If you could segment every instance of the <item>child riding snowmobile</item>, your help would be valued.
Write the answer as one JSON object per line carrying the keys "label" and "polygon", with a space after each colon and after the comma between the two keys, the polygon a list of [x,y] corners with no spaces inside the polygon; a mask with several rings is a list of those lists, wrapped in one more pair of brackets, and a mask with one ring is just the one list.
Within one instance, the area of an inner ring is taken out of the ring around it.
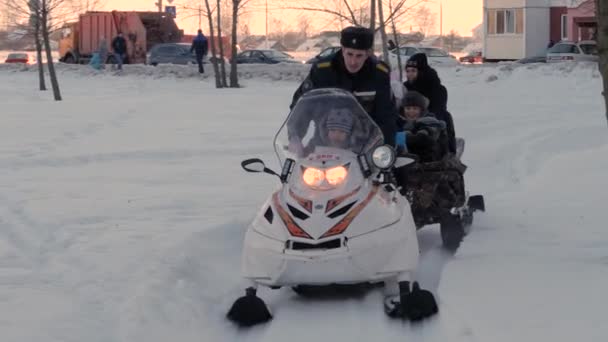
{"label": "child riding snowmobile", "polygon": [[469,197],[465,189],[463,177],[466,167],[460,160],[464,147],[464,140],[459,138],[457,142],[458,149],[456,154],[449,152],[447,132],[445,123],[435,118],[433,114],[427,110],[428,100],[418,92],[410,91],[405,95],[400,113],[400,125],[401,129],[396,138],[399,152],[416,155],[418,162],[395,170],[397,181],[401,187],[400,191],[410,202],[413,216],[418,230],[426,225],[439,223],[444,247],[454,252],[459,246],[461,241],[468,231],[473,219],[473,211],[478,210],[485,210],[484,198],[479,195]]}

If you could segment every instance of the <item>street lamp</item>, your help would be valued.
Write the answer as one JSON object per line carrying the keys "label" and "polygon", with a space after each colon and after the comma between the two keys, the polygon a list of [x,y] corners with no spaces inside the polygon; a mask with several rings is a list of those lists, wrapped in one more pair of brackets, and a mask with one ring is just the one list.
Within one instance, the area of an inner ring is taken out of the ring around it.
{"label": "street lamp", "polygon": [[443,8],[442,4],[443,0],[440,0],[440,35],[441,47],[444,48],[443,35],[442,27],[443,25],[443,12],[442,8]]}

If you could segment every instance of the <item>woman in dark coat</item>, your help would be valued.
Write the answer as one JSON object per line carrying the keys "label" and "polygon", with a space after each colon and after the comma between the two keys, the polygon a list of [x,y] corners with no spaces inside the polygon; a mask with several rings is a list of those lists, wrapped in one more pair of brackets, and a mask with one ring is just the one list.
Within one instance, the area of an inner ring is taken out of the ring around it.
{"label": "woman in dark coat", "polygon": [[456,153],[456,142],[454,125],[452,117],[447,108],[448,95],[447,90],[441,83],[441,81],[437,73],[433,68],[429,66],[427,58],[424,53],[417,53],[409,58],[405,68],[407,80],[404,84],[408,91],[417,91],[426,97],[430,102],[428,107],[429,111],[435,114],[436,118],[445,122],[447,129],[450,152]]}

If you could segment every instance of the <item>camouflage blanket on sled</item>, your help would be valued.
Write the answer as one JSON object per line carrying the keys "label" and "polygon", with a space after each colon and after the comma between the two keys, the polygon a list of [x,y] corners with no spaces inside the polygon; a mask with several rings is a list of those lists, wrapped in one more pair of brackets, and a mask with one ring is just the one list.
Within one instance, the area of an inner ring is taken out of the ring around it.
{"label": "camouflage blanket on sled", "polygon": [[395,172],[398,182],[401,186],[401,193],[408,198],[417,226],[440,222],[441,218],[450,212],[448,211],[455,207],[460,207],[464,205],[466,198],[463,174],[466,169],[466,165],[462,164],[458,159],[451,157],[436,162],[418,163],[396,169]]}

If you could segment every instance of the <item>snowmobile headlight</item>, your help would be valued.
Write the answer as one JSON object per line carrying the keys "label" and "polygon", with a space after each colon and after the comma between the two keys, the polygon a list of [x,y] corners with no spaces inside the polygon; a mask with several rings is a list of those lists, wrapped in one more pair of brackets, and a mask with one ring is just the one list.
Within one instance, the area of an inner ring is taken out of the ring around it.
{"label": "snowmobile headlight", "polygon": [[386,169],[390,168],[393,164],[395,160],[395,154],[394,149],[387,145],[383,145],[378,147],[373,151],[372,156],[372,161],[375,166],[381,169]]}
{"label": "snowmobile headlight", "polygon": [[303,181],[308,185],[312,187],[318,187],[322,184],[325,179],[325,173],[321,170],[315,168],[309,167],[304,170],[303,175]]}
{"label": "snowmobile headlight", "polygon": [[325,176],[327,181],[330,185],[335,186],[343,182],[346,178],[348,174],[347,168],[343,166],[339,166],[326,170],[325,172]]}

